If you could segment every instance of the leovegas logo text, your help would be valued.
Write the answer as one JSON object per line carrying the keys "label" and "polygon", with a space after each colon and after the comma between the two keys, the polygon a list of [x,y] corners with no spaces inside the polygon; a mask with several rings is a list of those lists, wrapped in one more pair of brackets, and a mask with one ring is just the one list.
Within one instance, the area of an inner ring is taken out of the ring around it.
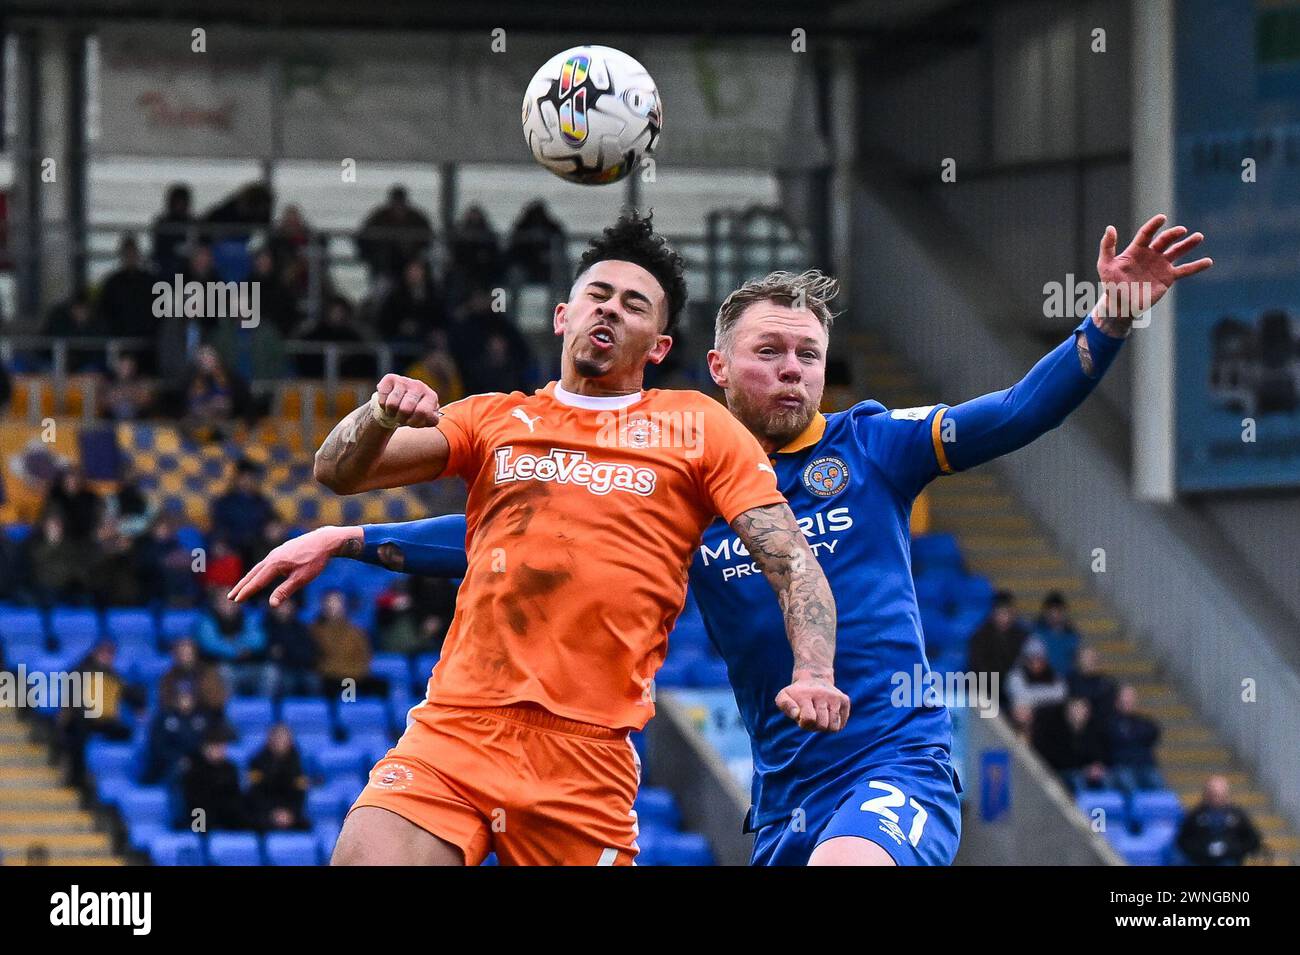
{"label": "leovegas logo text", "polygon": [[603,496],[613,491],[624,491],[647,497],[654,492],[658,475],[653,469],[624,463],[599,463],[588,460],[587,452],[555,448],[543,456],[527,453],[515,454],[512,446],[496,449],[494,482],[498,485],[523,480],[531,480],[579,485],[594,494]]}

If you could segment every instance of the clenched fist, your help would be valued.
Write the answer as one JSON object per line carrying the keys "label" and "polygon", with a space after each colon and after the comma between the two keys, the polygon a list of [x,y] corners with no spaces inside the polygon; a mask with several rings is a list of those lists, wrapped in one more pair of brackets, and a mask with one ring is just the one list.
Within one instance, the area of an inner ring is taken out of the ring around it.
{"label": "clenched fist", "polygon": [[802,729],[824,732],[838,732],[848,721],[850,709],[850,699],[828,680],[806,674],[796,673],[794,681],[777,695],[775,702],[785,715],[796,722]]}
{"label": "clenched fist", "polygon": [[438,396],[435,391],[422,381],[389,373],[381,379],[370,403],[376,418],[384,427],[391,428],[403,427],[423,428],[436,426],[440,417]]}

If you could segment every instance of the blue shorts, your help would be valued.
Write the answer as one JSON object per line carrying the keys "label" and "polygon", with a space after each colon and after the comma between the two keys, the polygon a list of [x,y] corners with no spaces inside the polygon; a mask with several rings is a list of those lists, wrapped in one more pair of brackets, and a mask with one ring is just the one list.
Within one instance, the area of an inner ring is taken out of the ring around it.
{"label": "blue shorts", "polygon": [[846,776],[841,784],[826,785],[807,798],[791,817],[756,830],[751,866],[805,866],[817,844],[846,835],[864,838],[884,848],[898,865],[950,865],[956,855],[961,833],[960,782],[949,760],[929,756],[903,758],[853,776]]}

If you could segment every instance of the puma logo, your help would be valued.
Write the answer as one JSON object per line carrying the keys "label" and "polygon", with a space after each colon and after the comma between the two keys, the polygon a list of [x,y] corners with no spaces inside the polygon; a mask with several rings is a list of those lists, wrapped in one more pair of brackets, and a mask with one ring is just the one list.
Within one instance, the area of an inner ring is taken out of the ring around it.
{"label": "puma logo", "polygon": [[512,412],[512,416],[520,420],[527,425],[530,434],[534,432],[534,427],[535,423],[541,420],[540,416],[533,418],[529,417],[522,407],[515,407]]}

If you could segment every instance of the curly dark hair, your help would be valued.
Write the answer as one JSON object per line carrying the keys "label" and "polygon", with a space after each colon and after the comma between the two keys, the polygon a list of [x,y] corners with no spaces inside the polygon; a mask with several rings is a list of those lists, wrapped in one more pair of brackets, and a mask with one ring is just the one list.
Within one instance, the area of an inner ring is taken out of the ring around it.
{"label": "curly dark hair", "polygon": [[664,329],[664,334],[671,334],[686,303],[687,291],[684,276],[684,261],[679,253],[671,247],[663,236],[653,232],[652,211],[643,218],[633,211],[620,217],[615,224],[604,229],[600,237],[592,241],[578,263],[575,279],[597,262],[609,260],[627,261],[644,268],[657,280],[665,292],[667,319]]}

